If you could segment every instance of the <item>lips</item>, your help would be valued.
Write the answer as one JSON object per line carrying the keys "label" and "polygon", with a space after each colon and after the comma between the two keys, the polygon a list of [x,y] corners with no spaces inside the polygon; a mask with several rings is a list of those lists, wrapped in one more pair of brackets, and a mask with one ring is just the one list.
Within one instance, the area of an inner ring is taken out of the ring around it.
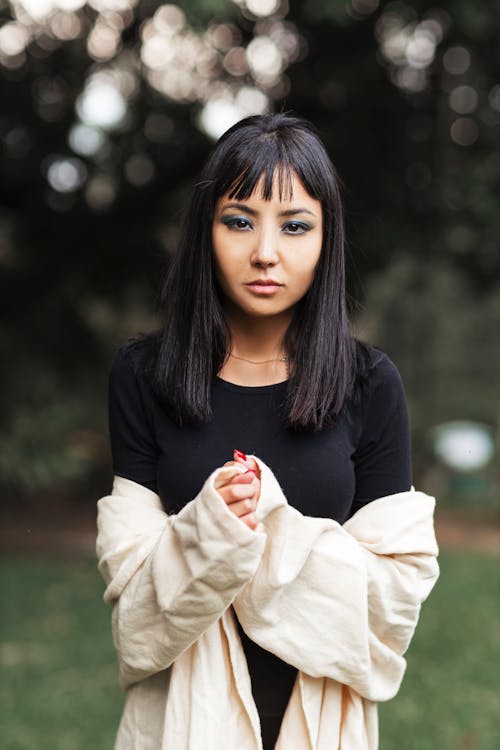
{"label": "lips", "polygon": [[276,281],[272,279],[258,279],[253,281],[246,284],[246,285],[254,294],[261,295],[270,295],[278,291],[283,285]]}

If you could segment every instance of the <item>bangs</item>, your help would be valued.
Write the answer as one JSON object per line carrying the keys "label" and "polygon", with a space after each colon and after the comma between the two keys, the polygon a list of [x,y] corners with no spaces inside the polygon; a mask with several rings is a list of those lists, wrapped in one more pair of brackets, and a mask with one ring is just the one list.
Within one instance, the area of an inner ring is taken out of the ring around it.
{"label": "bangs", "polygon": [[[278,191],[279,201],[292,200],[294,178],[298,178],[309,195],[322,203],[326,211],[333,207],[336,179],[333,166],[319,138],[299,120],[278,115],[270,115],[263,118],[255,116],[233,126],[222,136],[204,175],[209,183],[212,198],[216,200],[225,195],[234,200],[246,200],[258,190],[260,197],[267,201],[272,200],[273,192]],[[283,119],[290,124],[285,127],[277,127],[273,124]],[[262,124],[266,127],[263,133]]]}
{"label": "bangs", "polygon": [[274,165],[265,165],[259,170],[260,165],[253,164],[246,167],[242,173],[230,184],[228,197],[232,199],[241,200],[247,200],[255,191],[257,186],[261,180],[260,197],[269,202],[273,196],[273,189],[277,186],[280,201],[287,200],[291,200],[293,196],[293,169],[289,164],[277,163]]}
{"label": "bangs", "polygon": [[224,179],[220,181],[217,191],[218,197],[227,194],[229,198],[239,200],[247,200],[255,191],[261,181],[260,197],[267,201],[272,199],[274,189],[278,188],[279,200],[291,200],[293,193],[293,178],[296,171],[281,143],[272,137],[268,136],[246,145],[244,149],[233,151],[224,170]]}

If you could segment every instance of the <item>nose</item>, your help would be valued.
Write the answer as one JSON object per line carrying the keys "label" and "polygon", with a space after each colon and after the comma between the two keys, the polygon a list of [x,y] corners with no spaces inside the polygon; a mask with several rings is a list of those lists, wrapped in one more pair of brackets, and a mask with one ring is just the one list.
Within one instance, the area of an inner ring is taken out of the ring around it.
{"label": "nose", "polygon": [[255,243],[252,251],[251,260],[252,264],[260,268],[264,268],[275,265],[279,262],[278,239],[275,232],[272,227],[262,227],[255,237]]}

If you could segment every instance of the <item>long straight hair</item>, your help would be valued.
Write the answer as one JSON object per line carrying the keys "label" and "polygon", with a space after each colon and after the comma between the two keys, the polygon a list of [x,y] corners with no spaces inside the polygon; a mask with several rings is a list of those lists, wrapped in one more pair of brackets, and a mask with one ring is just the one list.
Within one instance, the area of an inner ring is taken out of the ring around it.
{"label": "long straight hair", "polygon": [[178,424],[200,424],[211,418],[211,390],[214,379],[230,352],[231,338],[224,314],[223,299],[215,279],[212,239],[212,225],[217,199],[226,194],[237,200],[249,198],[262,178],[262,197],[270,201],[277,182],[280,195],[290,194],[292,176],[296,174],[309,195],[321,203],[323,214],[323,239],[321,252],[310,289],[297,305],[283,344],[291,363],[284,414],[286,425],[295,430],[319,430],[331,424],[352,393],[359,364],[359,347],[351,334],[346,305],[345,282],[344,220],[339,178],[320,139],[309,122],[297,117],[282,113],[248,117],[234,125],[217,142],[194,188],[183,226],[178,251],[165,281],[161,298],[166,317],[160,334],[152,381],[154,390]]}

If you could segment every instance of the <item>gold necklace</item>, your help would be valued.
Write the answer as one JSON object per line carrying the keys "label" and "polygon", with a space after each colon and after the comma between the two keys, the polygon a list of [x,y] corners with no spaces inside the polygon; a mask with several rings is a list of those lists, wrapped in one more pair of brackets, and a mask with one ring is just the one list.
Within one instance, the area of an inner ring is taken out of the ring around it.
{"label": "gold necklace", "polygon": [[274,362],[288,362],[289,358],[285,356],[262,361],[255,361],[238,356],[230,352],[230,356],[238,360],[244,361],[253,364],[257,364],[257,365]]}

